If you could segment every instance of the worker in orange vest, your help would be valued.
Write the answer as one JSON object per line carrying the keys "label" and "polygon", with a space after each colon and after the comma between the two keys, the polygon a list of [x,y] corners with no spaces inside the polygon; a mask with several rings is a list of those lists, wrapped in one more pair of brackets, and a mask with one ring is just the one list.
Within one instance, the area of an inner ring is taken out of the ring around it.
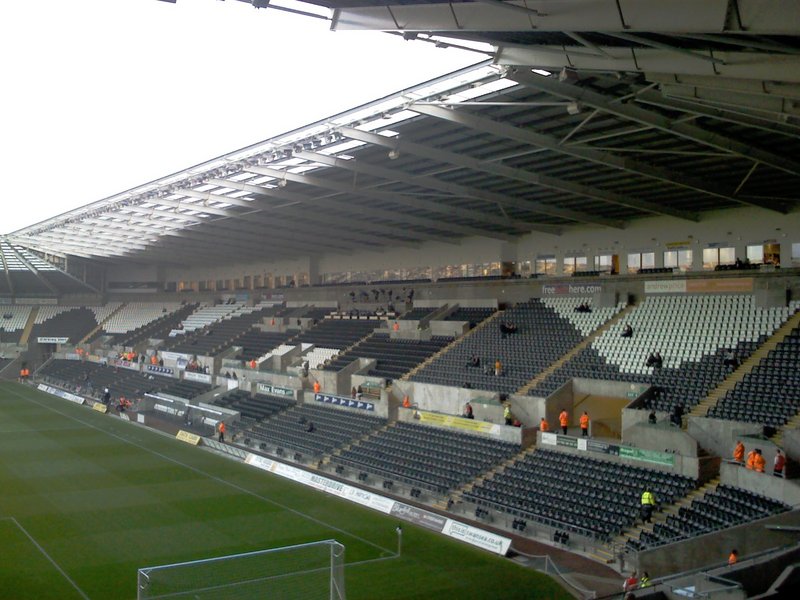
{"label": "worker in orange vest", "polygon": [[540,431],[543,432],[548,432],[549,430],[549,425],[545,417],[542,417],[540,421]]}
{"label": "worker in orange vest", "polygon": [[220,421],[219,423],[218,430],[219,434],[218,441],[220,442],[224,442],[224,436],[226,429],[226,427],[224,421]]}
{"label": "worker in orange vest", "polygon": [[564,435],[566,435],[568,430],[569,417],[566,410],[562,410],[559,416],[559,420],[561,428]]}
{"label": "worker in orange vest", "polygon": [[154,366],[158,364],[158,359],[156,354],[153,354],[151,357],[150,361],[151,365],[155,365]]}
{"label": "worker in orange vest", "polygon": [[402,406],[405,408],[411,408],[412,406],[410,399],[408,395],[404,395]]}
{"label": "worker in orange vest", "polygon": [[744,461],[745,445],[740,441],[738,440],[733,452],[733,460],[741,465]]}
{"label": "worker in orange vest", "polygon": [[754,470],[759,473],[764,473],[765,469],[766,461],[762,454],[762,452],[760,449],[756,449],[756,453],[753,460]]}
{"label": "worker in orange vest", "polygon": [[249,362],[250,368],[255,370],[257,367],[257,362],[255,359],[251,359],[250,364]]}
{"label": "worker in orange vest", "polygon": [[320,393],[321,389],[321,385],[320,385],[319,381],[315,381],[313,385],[313,390],[315,394],[316,394]]}
{"label": "worker in orange vest", "polygon": [[738,561],[738,551],[737,549],[733,549],[730,554],[728,560],[728,565],[731,566],[735,565]]}
{"label": "worker in orange vest", "polygon": [[756,450],[754,449],[747,454],[746,466],[747,469],[754,470],[755,466],[755,462]]}
{"label": "worker in orange vest", "polygon": [[588,413],[584,411],[580,418],[580,426],[582,434],[582,437],[588,437],[588,432],[590,420]]}

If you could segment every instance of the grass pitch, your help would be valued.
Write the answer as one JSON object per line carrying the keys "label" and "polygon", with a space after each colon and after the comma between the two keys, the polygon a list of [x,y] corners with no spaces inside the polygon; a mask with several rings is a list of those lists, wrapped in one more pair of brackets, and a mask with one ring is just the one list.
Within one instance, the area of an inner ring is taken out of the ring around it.
{"label": "grass pitch", "polygon": [[570,598],[553,580],[506,560],[405,523],[402,557],[392,558],[397,543],[393,519],[167,437],[15,383],[1,383],[0,394],[0,599],[135,599],[137,568],[213,557],[334,538],[346,545],[346,583],[348,599],[465,599]]}

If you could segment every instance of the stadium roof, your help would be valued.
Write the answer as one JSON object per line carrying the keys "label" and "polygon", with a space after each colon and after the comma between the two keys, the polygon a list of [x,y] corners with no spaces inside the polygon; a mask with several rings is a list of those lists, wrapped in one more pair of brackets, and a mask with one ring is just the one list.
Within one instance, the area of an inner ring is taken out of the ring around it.
{"label": "stadium roof", "polygon": [[471,2],[321,2],[311,3],[332,9],[333,29],[376,29],[442,45],[466,45],[479,51],[490,48],[494,59],[225,155],[10,234],[13,243],[42,251],[95,258],[154,263],[213,264],[415,245],[424,240],[455,242],[466,235],[508,239],[529,232],[558,234],[578,225],[623,229],[630,221],[657,214],[695,222],[707,211],[746,205],[779,212],[795,211],[800,200],[800,4],[771,1],[739,0],[610,2],[606,0],[513,3],[490,0]]}

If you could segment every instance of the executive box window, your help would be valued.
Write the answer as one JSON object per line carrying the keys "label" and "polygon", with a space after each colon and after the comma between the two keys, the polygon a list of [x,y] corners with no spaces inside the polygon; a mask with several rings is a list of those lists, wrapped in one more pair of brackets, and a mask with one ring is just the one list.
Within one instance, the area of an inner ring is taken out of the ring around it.
{"label": "executive box window", "polygon": [[564,258],[563,265],[563,275],[570,275],[574,273],[588,270],[588,260],[586,256],[569,256]]}
{"label": "executive box window", "polygon": [[594,258],[594,270],[603,273],[614,273],[618,272],[618,265],[616,259],[616,255],[596,255]]}
{"label": "executive box window", "polygon": [[629,273],[636,273],[641,269],[651,269],[655,267],[655,252],[642,252],[640,253],[632,253],[628,254],[627,267]]}
{"label": "executive box window", "polygon": [[689,271],[692,267],[693,255],[693,251],[688,249],[681,250],[670,250],[664,252],[664,268],[677,268],[683,271]]}
{"label": "executive box window", "polygon": [[792,243],[791,250],[791,256],[792,266],[796,267],[800,267],[800,243]]}
{"label": "executive box window", "polygon": [[736,259],[735,252],[735,248],[731,247],[726,247],[722,248],[705,248],[703,251],[703,269],[708,270],[712,270],[721,265],[733,265]]}
{"label": "executive box window", "polygon": [[556,258],[553,256],[543,256],[537,258],[535,262],[535,272],[539,275],[556,275]]}

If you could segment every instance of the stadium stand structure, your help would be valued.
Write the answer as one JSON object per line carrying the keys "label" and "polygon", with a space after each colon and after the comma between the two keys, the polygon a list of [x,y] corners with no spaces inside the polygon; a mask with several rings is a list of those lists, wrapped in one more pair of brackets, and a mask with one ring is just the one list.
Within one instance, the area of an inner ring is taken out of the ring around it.
{"label": "stadium stand structure", "polygon": [[28,321],[33,306],[25,305],[10,305],[0,308],[0,317],[3,317],[0,321],[0,342],[11,343],[17,343],[21,340],[22,333]]}
{"label": "stadium stand structure", "polygon": [[343,368],[358,358],[368,358],[377,360],[375,366],[368,371],[368,376],[379,377],[391,380],[399,378],[445,347],[453,341],[453,337],[439,336],[434,336],[427,341],[400,339],[391,339],[390,334],[376,332],[364,340],[358,343],[345,352],[339,354],[324,366],[325,370],[337,371]]}
{"label": "stadium stand structure", "polygon": [[123,333],[113,334],[111,344],[127,347],[135,346],[149,339],[166,339],[171,331],[177,327],[183,320],[197,308],[198,304],[194,303],[183,303],[177,310],[171,313],[163,314],[154,320],[128,331]]}
{"label": "stadium stand structure", "polygon": [[459,486],[464,485],[502,461],[508,459],[521,449],[518,444],[493,440],[461,432],[445,430],[408,422],[398,422],[375,432],[332,457],[333,463],[362,472],[370,473],[390,481],[402,482],[413,488],[422,488],[439,495],[444,495]]}
{"label": "stadium stand structure", "polygon": [[295,401],[289,398],[265,394],[251,394],[243,390],[236,389],[215,400],[216,405],[240,411],[242,428],[246,428],[288,409],[295,405]]}
{"label": "stadium stand structure", "polygon": [[476,505],[507,513],[525,521],[535,521],[550,527],[589,537],[608,539],[634,523],[639,513],[641,494],[647,487],[666,503],[671,503],[695,488],[696,482],[687,477],[661,471],[547,450],[538,449],[508,467],[501,473],[487,479],[462,495],[463,499]]}
{"label": "stadium stand structure", "polygon": [[[598,327],[622,307],[592,311],[588,322],[580,321],[569,312],[567,304],[555,303],[551,306],[539,299],[532,299],[505,311],[497,319],[498,327],[488,326],[480,329],[438,357],[411,376],[412,381],[445,385],[467,385],[476,389],[513,393],[581,341],[583,334],[570,319],[574,319],[588,332]],[[518,328],[515,334],[504,334],[499,327],[503,323],[512,323]],[[473,356],[478,356],[481,364],[480,368],[471,367],[467,365]],[[495,363],[498,359],[501,364],[501,375],[495,376]]]}
{"label": "stadium stand structure", "polygon": [[719,485],[699,498],[693,499],[689,506],[681,506],[676,514],[670,514],[661,522],[654,523],[651,529],[642,530],[638,539],[629,539],[627,543],[628,547],[638,551],[683,540],[747,523],[791,510],[791,506],[783,502],[774,500],[748,490],[728,485]]}
{"label": "stadium stand structure", "polygon": [[[573,377],[647,383],[655,386],[655,394],[645,407],[670,413],[679,403],[689,410],[723,381],[732,371],[724,362],[731,350],[740,362],[750,356],[789,316],[796,306],[763,309],[756,307],[752,296],[722,296],[650,297],[628,314],[624,323],[618,323],[603,334],[585,349],[528,392],[535,396],[548,396]],[[663,356],[664,365],[661,369],[645,366],[646,358],[656,350]],[[631,324],[634,334],[629,338],[620,337],[626,324]]]}
{"label": "stadium stand structure", "polygon": [[[291,457],[296,454],[307,459],[320,459],[326,454],[380,427],[385,426],[387,422],[385,418],[304,403],[293,407],[253,426],[247,434],[264,448],[272,447],[279,456],[289,452]],[[309,431],[309,423],[313,423],[313,431]]]}

